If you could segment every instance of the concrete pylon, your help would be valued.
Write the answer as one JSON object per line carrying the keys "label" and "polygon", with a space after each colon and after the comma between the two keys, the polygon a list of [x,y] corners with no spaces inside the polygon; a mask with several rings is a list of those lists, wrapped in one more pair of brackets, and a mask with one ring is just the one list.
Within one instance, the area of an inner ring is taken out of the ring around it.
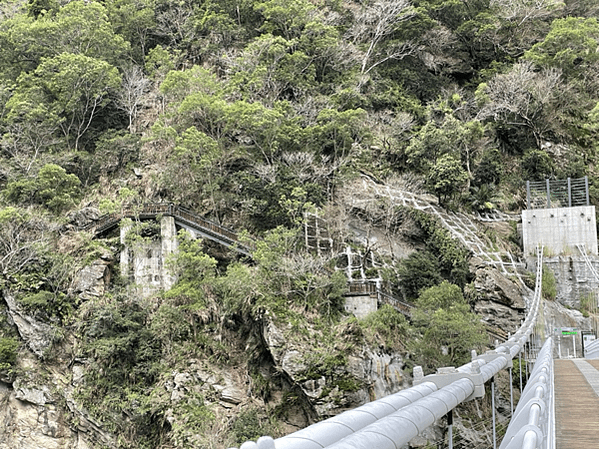
{"label": "concrete pylon", "polygon": [[169,269],[167,261],[169,256],[178,250],[177,232],[174,217],[170,216],[163,216],[161,219],[161,241],[162,251],[161,255],[162,259],[162,287],[164,290],[168,290],[173,286],[176,281],[176,276],[173,275]]}

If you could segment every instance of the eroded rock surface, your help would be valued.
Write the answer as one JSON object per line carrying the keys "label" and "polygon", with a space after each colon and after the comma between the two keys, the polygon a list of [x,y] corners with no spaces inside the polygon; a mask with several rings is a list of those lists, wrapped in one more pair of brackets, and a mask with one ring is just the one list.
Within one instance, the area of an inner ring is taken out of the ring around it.
{"label": "eroded rock surface", "polygon": [[8,307],[8,313],[11,319],[16,326],[21,337],[25,342],[30,350],[34,352],[39,358],[44,358],[45,352],[52,346],[52,337],[54,333],[54,328],[50,325],[37,320],[33,317],[25,313],[12,295],[4,294],[4,298]]}
{"label": "eroded rock surface", "polygon": [[287,342],[283,334],[271,320],[264,327],[263,335],[264,340],[273,358],[276,367],[285,373],[292,381],[296,382],[310,402],[319,417],[330,416],[398,391],[409,386],[404,373],[405,363],[401,354],[376,353],[365,348],[347,355],[347,363],[335,368],[336,377],[351,380],[354,388],[344,389],[323,376],[315,379],[305,379],[308,368],[306,361],[308,349],[294,346]]}
{"label": "eroded rock surface", "polygon": [[102,257],[95,260],[89,265],[80,270],[75,279],[73,286],[73,290],[81,299],[86,300],[100,297],[105,293],[106,289],[110,282],[111,274],[110,268],[113,262],[113,256],[110,254],[103,254]]}

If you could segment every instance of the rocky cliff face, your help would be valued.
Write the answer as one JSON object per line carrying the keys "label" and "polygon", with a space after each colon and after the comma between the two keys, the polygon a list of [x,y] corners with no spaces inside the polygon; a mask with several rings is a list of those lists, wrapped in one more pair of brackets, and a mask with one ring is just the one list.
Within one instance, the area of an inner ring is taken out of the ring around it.
{"label": "rocky cliff face", "polygon": [[519,283],[504,276],[495,269],[473,262],[473,270],[475,277],[473,285],[475,298],[474,309],[482,318],[485,323],[508,332],[514,332],[519,326],[525,310],[525,298],[533,293],[527,288]]}
{"label": "rocky cliff face", "polygon": [[[83,366],[74,359],[76,340],[69,330],[27,313],[11,293],[4,291],[2,296],[6,305],[9,320],[16,328],[21,340],[26,347],[20,350],[18,363],[14,371],[0,382],[0,420],[3,430],[0,434],[0,449],[87,449],[96,444],[113,445],[112,437],[79,406],[72,395],[83,374]],[[106,254],[78,272],[73,289],[83,301],[102,296],[110,280],[110,268],[112,257]]]}
{"label": "rocky cliff face", "polygon": [[294,346],[287,341],[281,332],[273,322],[269,321],[264,327],[263,336],[267,346],[273,358],[276,369],[282,370],[289,378],[298,383],[302,391],[309,400],[319,417],[326,417],[335,415],[343,411],[398,391],[411,385],[411,381],[405,374],[405,362],[403,354],[376,353],[370,348],[366,348],[347,354],[347,363],[336,368],[336,377],[348,376],[357,382],[357,387],[351,391],[345,391],[324,376],[314,379],[308,379],[304,380],[307,367],[305,363],[306,357],[309,347]]}
{"label": "rocky cliff face", "polygon": [[[265,316],[250,336],[239,337],[239,346],[249,348],[248,357],[254,357],[258,346],[261,354],[258,377],[244,364],[230,366],[207,359],[191,358],[182,366],[161,377],[156,390],[170,406],[163,417],[171,429],[180,429],[190,444],[201,448],[208,443],[201,435],[184,431],[192,426],[187,417],[177,412],[195,398],[201,398],[215,418],[210,431],[222,444],[226,444],[226,433],[238,416],[249,410],[270,410],[290,404],[279,424],[278,432],[285,433],[296,430],[316,421],[409,387],[412,382],[406,366],[406,354],[377,347],[341,342],[334,342],[334,352],[343,357],[329,367],[326,375],[311,373],[309,364],[317,334],[307,329],[305,339],[291,338],[285,323]],[[4,294],[8,314],[26,347],[20,353],[17,376],[5,379],[0,385],[0,419],[6,431],[0,436],[0,449],[17,448],[21,449],[50,448],[86,449],[102,445],[112,447],[116,444],[113,436],[81,406],[76,394],[88,367],[88,361],[77,358],[77,338],[66,329],[27,313],[11,295]],[[518,327],[524,308],[523,295],[529,293],[517,283],[479,261],[473,260],[471,270],[475,275],[472,292],[476,311],[491,325],[509,331]],[[102,302],[110,282],[114,258],[109,252],[105,252],[78,272],[71,290],[82,303]],[[429,440],[442,436],[442,427],[432,428]],[[256,384],[261,379],[269,385],[262,395]],[[426,444],[427,437],[413,442],[414,447]],[[403,255],[414,248],[407,244]],[[343,332],[352,333],[351,325]]]}
{"label": "rocky cliff face", "polygon": [[[580,308],[581,298],[594,293],[599,287],[599,281],[595,276],[591,269],[581,255],[561,255],[563,256],[545,257],[543,261],[545,267],[553,272],[556,280],[557,288],[557,293],[556,300],[564,306],[576,308]],[[599,260],[593,256],[589,256],[589,260],[596,270],[599,268]]]}

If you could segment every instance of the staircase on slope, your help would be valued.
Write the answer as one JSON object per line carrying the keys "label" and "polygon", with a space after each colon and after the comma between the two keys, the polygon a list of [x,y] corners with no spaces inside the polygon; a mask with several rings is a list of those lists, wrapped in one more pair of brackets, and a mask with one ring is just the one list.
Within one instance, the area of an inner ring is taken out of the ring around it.
{"label": "staircase on slope", "polygon": [[[523,265],[515,261],[512,255],[508,252],[500,252],[490,246],[490,242],[482,239],[479,235],[478,227],[468,215],[445,210],[430,202],[426,197],[385,185],[378,184],[367,176],[362,176],[362,184],[365,191],[377,197],[385,197],[391,200],[393,204],[398,204],[428,213],[436,217],[445,228],[478,258],[502,271],[506,275],[515,275],[523,283],[518,270]],[[505,214],[498,213],[494,216],[487,214],[482,221],[506,221],[513,218]],[[357,198],[357,202],[362,201]]]}

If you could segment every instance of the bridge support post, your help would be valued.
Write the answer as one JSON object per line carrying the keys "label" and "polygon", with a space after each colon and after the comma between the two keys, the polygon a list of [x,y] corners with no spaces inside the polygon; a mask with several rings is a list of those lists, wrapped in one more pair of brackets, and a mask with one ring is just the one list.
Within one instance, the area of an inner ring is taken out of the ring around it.
{"label": "bridge support post", "polygon": [[122,278],[132,281],[134,276],[134,262],[133,249],[129,248],[125,243],[127,233],[130,231],[131,227],[129,226],[124,226],[120,228],[120,241],[123,246],[121,251],[120,258],[120,266],[121,274]]}
{"label": "bridge support post", "polygon": [[453,449],[453,410],[450,410],[447,414],[448,435],[448,449]]}
{"label": "bridge support post", "polygon": [[497,449],[496,438],[496,421],[495,400],[495,384],[494,375],[491,379],[491,388],[492,410],[492,431],[493,445],[493,449]]}

